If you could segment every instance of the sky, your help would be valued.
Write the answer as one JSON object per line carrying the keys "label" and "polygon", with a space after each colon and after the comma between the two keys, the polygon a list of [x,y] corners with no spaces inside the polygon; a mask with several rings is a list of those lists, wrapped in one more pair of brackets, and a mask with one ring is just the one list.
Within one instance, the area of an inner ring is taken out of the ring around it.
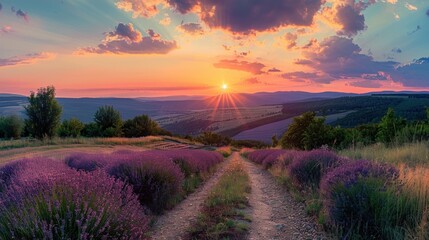
{"label": "sky", "polygon": [[15,93],[27,95],[41,87],[52,85],[56,87],[58,97],[147,97],[181,95],[217,95],[223,91],[244,93],[284,91],[305,91],[312,92],[335,91],[363,93],[372,91],[395,90],[429,90],[429,0],[206,0],[0,0],[0,93]]}

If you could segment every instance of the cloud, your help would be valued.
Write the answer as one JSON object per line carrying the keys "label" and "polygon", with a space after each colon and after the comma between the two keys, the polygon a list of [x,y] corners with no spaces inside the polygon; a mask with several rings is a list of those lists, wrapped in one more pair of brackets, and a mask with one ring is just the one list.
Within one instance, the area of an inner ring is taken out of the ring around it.
{"label": "cloud", "polygon": [[244,83],[247,84],[260,84],[262,83],[259,79],[255,77],[250,77],[252,78],[248,78],[244,80]]}
{"label": "cloud", "polygon": [[313,72],[309,72],[297,71],[295,72],[291,72],[282,74],[283,78],[291,81],[300,82],[312,82],[325,83],[329,83],[334,79],[322,73],[318,72],[319,73]]}
{"label": "cloud", "polygon": [[296,47],[297,45],[296,40],[297,42],[298,37],[297,34],[290,33],[286,33],[286,34],[283,39],[286,45],[287,49],[291,49]]}
{"label": "cloud", "polygon": [[141,17],[149,18],[155,16],[158,12],[158,10],[157,5],[162,3],[164,1],[160,0],[119,0],[115,2],[118,8],[127,12],[132,12],[134,18]]}
{"label": "cloud", "polygon": [[160,20],[159,23],[164,26],[169,26],[171,23],[171,19],[168,14],[165,14],[163,19]]}
{"label": "cloud", "polygon": [[11,10],[12,10],[12,13],[13,11],[16,15],[17,16],[22,18],[26,21],[29,22],[29,17],[28,13],[25,12],[20,9],[16,11],[15,12],[15,8],[13,6]]}
{"label": "cloud", "polygon": [[304,59],[299,59],[294,63],[307,66],[325,74],[329,78],[315,78],[315,81],[321,81],[325,82],[328,80],[351,78],[360,78],[365,74],[379,74],[379,72],[392,72],[398,63],[391,61],[382,62],[376,61],[370,56],[361,53],[362,49],[358,45],[354,44],[352,39],[336,36],[331,37],[327,38],[320,43],[318,47],[315,47],[303,52]]}
{"label": "cloud", "polygon": [[0,29],[0,33],[9,33],[13,32],[13,28],[10,26],[4,26]]}
{"label": "cloud", "polygon": [[51,59],[55,57],[55,54],[47,52],[42,52],[40,53],[29,54],[22,56],[16,56],[8,58],[2,59],[0,57],[0,67],[13,66],[17,65],[32,64],[42,60],[46,60]]}
{"label": "cloud", "polygon": [[429,18],[429,8],[426,12],[426,14]]}
{"label": "cloud", "polygon": [[157,5],[163,4],[171,7],[182,14],[192,12],[199,15],[200,19],[210,27],[224,29],[234,33],[247,34],[257,31],[263,31],[272,30],[284,26],[310,26],[313,22],[313,17],[325,2],[325,0],[267,0],[263,1],[255,0],[227,1],[201,0],[119,0],[115,3],[118,8],[128,12],[132,12],[134,17],[143,17],[147,18],[155,16],[159,11]]}
{"label": "cloud", "polygon": [[391,51],[394,53],[399,53],[397,54],[402,53],[402,50],[399,48],[393,48]]}
{"label": "cloud", "polygon": [[386,0],[386,2],[391,4],[395,4],[399,1],[397,0]]}
{"label": "cloud", "polygon": [[186,24],[182,24],[178,26],[178,29],[183,32],[192,35],[202,35],[204,34],[204,30],[200,23],[187,23]]}
{"label": "cloud", "polygon": [[405,2],[405,6],[408,10],[413,11],[417,11],[418,9],[416,6],[412,5],[407,2],[406,4]]}
{"label": "cloud", "polygon": [[3,7],[1,3],[0,4],[0,11],[1,11]]}
{"label": "cloud", "polygon": [[77,51],[78,54],[92,53],[103,54],[107,53],[120,54],[166,54],[175,49],[177,49],[177,43],[174,41],[163,40],[159,34],[150,29],[147,32],[148,36],[143,37],[140,31],[136,30],[131,23],[127,24],[119,23],[115,30],[116,31],[109,32],[105,34],[105,39],[96,47],[92,47],[82,48]]}
{"label": "cloud", "polygon": [[404,86],[415,87],[429,87],[429,57],[425,57],[427,58],[422,58],[415,60],[410,63],[397,67],[394,72],[389,73],[394,81],[401,82]]}
{"label": "cloud", "polygon": [[376,0],[361,1],[347,0],[337,0],[332,3],[332,5],[325,6],[322,10],[322,16],[330,25],[338,30],[337,34],[351,37],[357,34],[358,32],[366,29],[365,18],[362,12],[366,9],[371,5],[376,3]]}
{"label": "cloud", "polygon": [[251,73],[255,75],[257,75],[265,73],[262,69],[266,67],[264,64],[257,62],[238,61],[237,59],[231,60],[223,59],[213,65],[217,68],[231,69],[234,70],[243,71]]}
{"label": "cloud", "polygon": [[276,72],[280,72],[282,71],[276,68],[272,68],[268,70],[268,72],[272,72],[272,73]]}
{"label": "cloud", "polygon": [[[284,78],[299,81],[309,81],[321,83],[328,83],[337,80],[355,80],[359,79],[363,81],[353,83],[350,85],[363,87],[366,83],[366,87],[377,87],[383,81],[389,81],[399,83],[406,87],[429,87],[429,57],[421,58],[413,61],[407,64],[403,64],[393,61],[376,61],[372,57],[362,53],[362,49],[349,38],[335,36],[324,39],[318,46],[303,52],[304,58],[296,60],[295,64],[302,65],[311,68],[312,72],[298,72],[286,73],[282,75]],[[403,51],[397,47],[391,50],[396,53],[400,53]],[[367,84],[372,81],[378,81],[378,83],[370,83],[373,85]]]}

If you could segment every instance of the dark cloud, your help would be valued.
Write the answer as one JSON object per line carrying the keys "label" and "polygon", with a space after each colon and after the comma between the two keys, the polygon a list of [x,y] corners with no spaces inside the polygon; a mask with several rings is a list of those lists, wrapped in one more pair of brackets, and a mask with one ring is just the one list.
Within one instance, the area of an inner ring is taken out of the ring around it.
{"label": "dark cloud", "polygon": [[22,18],[26,21],[28,22],[29,21],[29,17],[28,13],[25,12],[20,9],[16,11],[15,10],[12,6],[12,13],[13,11],[16,15],[17,16]]}
{"label": "dark cloud", "polygon": [[78,54],[93,53],[102,54],[106,53],[121,54],[166,54],[178,47],[175,41],[169,41],[161,39],[161,36],[150,29],[146,33],[150,36],[143,37],[141,33],[133,27],[132,23],[126,24],[119,23],[115,30],[115,31],[107,33],[105,38],[102,43],[95,47],[91,47],[83,48],[78,51]]}
{"label": "dark cloud", "polygon": [[264,64],[257,62],[238,61],[237,59],[231,60],[223,59],[213,65],[217,68],[231,69],[248,72],[257,75],[264,73],[265,73],[262,69],[266,67]]}
{"label": "dark cloud", "polygon": [[16,56],[8,58],[2,59],[0,57],[0,67],[12,66],[17,65],[30,64],[43,60],[49,59],[54,57],[54,54],[50,53],[42,52],[43,53],[26,54],[28,55],[20,56]]}
{"label": "dark cloud", "polygon": [[394,81],[401,82],[404,86],[415,87],[429,87],[429,57],[421,58],[414,61],[408,64],[402,65],[396,68],[396,70],[390,73],[391,76]]}
{"label": "dark cloud", "polygon": [[0,11],[1,11],[3,7],[1,3],[0,4]]}
{"label": "dark cloud", "polygon": [[182,31],[191,35],[202,35],[204,34],[204,30],[200,23],[187,23],[186,24],[182,24],[177,27]]}
{"label": "dark cloud", "polygon": [[272,68],[267,71],[269,72],[274,72],[272,73],[276,72],[280,72],[282,71],[276,68]]}
{"label": "dark cloud", "polygon": [[297,71],[295,72],[291,72],[282,74],[282,77],[288,80],[298,82],[309,82],[328,83],[332,81],[333,80],[332,78],[321,73],[309,72]]}
{"label": "dark cloud", "polygon": [[380,72],[391,72],[398,63],[392,61],[382,62],[376,61],[370,56],[361,53],[362,49],[357,45],[353,43],[352,39],[335,36],[332,36],[321,42],[319,48],[303,52],[305,59],[301,59],[296,61],[297,64],[306,65],[326,74],[333,79],[354,78],[359,78],[364,74],[377,74]]}
{"label": "dark cloud", "polygon": [[398,54],[402,53],[402,50],[399,48],[393,48],[391,51],[394,53],[398,53]]}
{"label": "dark cloud", "polygon": [[429,8],[426,12],[426,14],[429,18]]}
{"label": "dark cloud", "polygon": [[198,3],[198,1],[196,0],[167,0],[168,3],[178,11],[183,14],[184,14],[192,10]]}
{"label": "dark cloud", "polygon": [[[321,83],[328,83],[335,80],[354,79],[352,80],[360,79],[363,81],[356,81],[350,85],[354,86],[375,88],[381,85],[381,81],[391,81],[400,83],[407,87],[429,87],[429,57],[417,59],[410,63],[401,65],[400,63],[393,61],[376,61],[370,56],[361,53],[362,49],[358,45],[354,44],[352,39],[335,36],[326,39],[320,43],[319,47],[303,52],[305,58],[296,60],[296,64],[304,65],[313,69],[317,73],[311,72],[300,72],[286,73],[282,75],[284,78],[301,81],[308,80]],[[398,53],[403,51],[397,48],[391,50]],[[372,83],[373,80],[378,83]]]}
{"label": "dark cloud", "polygon": [[282,26],[310,26],[313,22],[313,17],[317,12],[325,1],[323,0],[267,0],[263,1],[259,0],[223,1],[213,0],[168,0],[169,4],[182,13],[188,13],[197,6],[200,10],[198,13],[203,21],[209,26],[213,28],[221,28],[235,33],[248,34],[255,31],[263,31],[275,29]]}
{"label": "dark cloud", "polygon": [[107,34],[111,37],[118,37],[127,38],[132,41],[135,42],[141,41],[142,37],[142,35],[139,31],[135,30],[132,24],[127,24],[119,23],[115,30],[115,31],[110,32]]}
{"label": "dark cloud", "polygon": [[336,17],[338,22],[342,24],[342,29],[337,33],[341,35],[352,36],[365,29],[366,28],[365,23],[365,18],[363,14],[361,14],[360,9],[357,9],[357,8],[350,5],[345,5],[341,6],[337,6],[337,15]]}

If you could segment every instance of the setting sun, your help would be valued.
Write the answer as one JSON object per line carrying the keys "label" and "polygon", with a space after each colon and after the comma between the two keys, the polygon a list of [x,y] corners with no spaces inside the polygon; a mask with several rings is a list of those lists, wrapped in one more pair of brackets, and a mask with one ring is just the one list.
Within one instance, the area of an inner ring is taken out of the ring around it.
{"label": "setting sun", "polygon": [[223,90],[227,90],[228,89],[228,85],[227,84],[223,84],[222,87]]}

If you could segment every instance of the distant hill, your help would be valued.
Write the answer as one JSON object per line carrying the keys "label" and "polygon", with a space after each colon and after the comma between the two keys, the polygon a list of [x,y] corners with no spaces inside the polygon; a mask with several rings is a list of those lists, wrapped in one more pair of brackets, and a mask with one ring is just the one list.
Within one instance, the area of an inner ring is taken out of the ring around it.
{"label": "distant hill", "polygon": [[[109,105],[120,111],[124,119],[128,119],[137,115],[146,114],[164,123],[166,128],[172,132],[184,134],[196,134],[208,130],[215,131],[230,136],[235,136],[244,131],[292,118],[308,111],[314,111],[322,116],[349,113],[336,120],[332,120],[329,124],[350,127],[365,123],[378,122],[385,113],[388,107],[393,107],[398,114],[408,120],[420,120],[426,118],[425,107],[429,105],[429,92],[380,92],[361,94],[356,94],[332,92],[317,93],[299,92],[280,92],[268,93],[262,92],[251,94],[239,94],[223,95],[201,99],[180,99],[188,96],[178,96],[176,100],[165,98],[151,99],[143,98],[58,98],[59,103],[63,106],[63,119],[69,119],[75,117],[85,122],[93,121],[93,115],[100,106]],[[18,114],[23,115],[24,107],[27,102],[27,97],[13,94],[0,94],[0,115]],[[235,108],[248,109],[242,113],[248,114],[249,118],[240,120],[233,113]],[[225,114],[225,118],[213,119],[206,117],[216,112],[221,115]],[[283,130],[280,123],[271,125]],[[214,111],[213,108],[225,109],[225,111]],[[273,109],[266,112],[260,108]],[[264,132],[266,128],[261,128]]]}

